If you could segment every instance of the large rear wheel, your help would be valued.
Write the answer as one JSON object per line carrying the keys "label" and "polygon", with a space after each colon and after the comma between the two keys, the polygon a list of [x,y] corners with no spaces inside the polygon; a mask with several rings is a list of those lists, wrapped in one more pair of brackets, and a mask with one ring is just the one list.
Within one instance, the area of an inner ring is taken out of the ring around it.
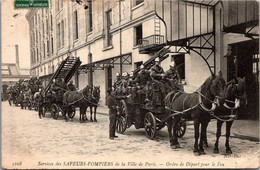
{"label": "large rear wheel", "polygon": [[71,109],[70,109],[68,113],[68,117],[71,119],[74,118],[76,111],[76,110],[77,109],[73,108]]}
{"label": "large rear wheel", "polygon": [[116,131],[121,134],[123,134],[125,131],[127,127],[127,119],[128,111],[126,103],[124,100],[121,100],[120,103],[119,108],[120,106],[119,110],[119,114],[116,119]]}
{"label": "large rear wheel", "polygon": [[144,124],[146,135],[148,138],[152,140],[152,138],[153,140],[156,134],[156,121],[154,116],[151,112],[147,112],[145,116]]}
{"label": "large rear wheel", "polygon": [[178,123],[176,133],[177,133],[177,137],[181,138],[182,137],[183,137],[186,131],[186,121],[184,120],[182,120]]}
{"label": "large rear wheel", "polygon": [[55,104],[52,104],[50,108],[51,114],[52,115],[54,119],[58,119],[59,113],[59,109],[58,105],[54,103]]}

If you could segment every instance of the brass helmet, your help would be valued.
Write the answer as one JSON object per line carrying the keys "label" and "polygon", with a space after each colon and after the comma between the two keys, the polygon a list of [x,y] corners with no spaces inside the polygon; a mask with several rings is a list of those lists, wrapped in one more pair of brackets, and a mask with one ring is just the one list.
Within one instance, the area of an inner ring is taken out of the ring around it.
{"label": "brass helmet", "polygon": [[120,73],[118,71],[116,74],[116,77],[120,77]]}

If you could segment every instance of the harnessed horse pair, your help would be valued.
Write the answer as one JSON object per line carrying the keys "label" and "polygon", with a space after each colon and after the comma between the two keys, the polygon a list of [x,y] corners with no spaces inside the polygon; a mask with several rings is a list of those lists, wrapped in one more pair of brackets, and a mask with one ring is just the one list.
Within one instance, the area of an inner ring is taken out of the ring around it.
{"label": "harnessed horse pair", "polygon": [[[194,148],[194,154],[199,155],[206,154],[203,147],[204,143],[207,147],[207,137],[206,133],[208,124],[211,120],[212,116],[216,118],[218,122],[218,128],[222,124],[225,119],[221,119],[220,116],[229,114],[230,111],[226,111],[222,113],[215,113],[216,109],[220,106],[226,106],[225,102],[229,101],[233,101],[235,104],[235,98],[239,97],[233,95],[235,94],[231,94],[232,98],[228,97],[227,94],[229,94],[231,88],[225,82],[220,71],[219,76],[213,75],[206,80],[198,90],[192,93],[186,93],[182,91],[173,91],[168,94],[165,99],[165,105],[168,111],[171,118],[167,120],[167,124],[169,135],[170,145],[172,149],[180,148],[177,137],[177,132],[179,122],[183,118],[187,120],[194,120],[194,135],[195,139]],[[236,103],[232,110],[237,108],[239,104]],[[244,87],[239,87],[240,91],[244,91]],[[243,86],[244,82],[240,82],[240,86]],[[229,119],[228,121],[229,123],[235,119]],[[201,124],[201,133],[199,133],[200,128],[199,127]],[[199,134],[200,136],[200,141],[198,144]],[[217,146],[218,141],[218,137],[215,146]],[[228,145],[227,150],[231,151]],[[220,136],[218,132],[217,136]],[[228,136],[227,139],[228,142]]]}
{"label": "harnessed horse pair", "polygon": [[[79,107],[80,111],[80,119],[79,119],[81,123],[86,121],[87,119],[88,121],[86,114],[87,108],[90,107],[90,121],[93,122],[92,115],[94,112],[94,121],[97,122],[96,115],[96,111],[100,97],[100,86],[95,86],[93,87],[88,85],[81,91],[68,91],[64,93],[63,98],[63,116],[66,122],[67,121],[68,121],[67,117],[67,113],[71,112],[73,110],[73,106],[74,108]],[[93,109],[94,107],[94,111]]]}

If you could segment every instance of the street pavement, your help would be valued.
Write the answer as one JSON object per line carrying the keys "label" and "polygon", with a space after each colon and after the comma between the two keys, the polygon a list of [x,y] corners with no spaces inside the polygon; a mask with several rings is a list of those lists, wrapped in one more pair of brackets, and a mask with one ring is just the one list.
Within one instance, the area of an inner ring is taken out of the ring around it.
{"label": "street pavement", "polygon": [[[91,122],[81,123],[80,124],[78,110],[72,122],[65,122],[60,115],[59,120],[54,120],[48,112],[45,118],[39,119],[36,111],[23,110],[18,107],[9,106],[7,102],[2,102],[2,168],[26,168],[37,169],[50,168],[54,169],[59,168],[73,168],[77,169],[82,168],[207,168],[254,168],[259,167],[259,142],[245,138],[236,137],[236,136],[230,138],[230,144],[233,154],[229,155],[225,155],[225,137],[221,136],[219,146],[220,154],[214,154],[213,151],[215,141],[216,121],[210,123],[208,131],[208,139],[209,147],[205,149],[206,155],[197,156],[193,155],[194,135],[193,125],[189,125],[185,134],[179,141],[181,148],[172,151],[169,146],[168,133],[166,127],[159,131],[154,140],[149,140],[145,135],[144,129],[135,129],[133,125],[123,134],[116,134],[120,137],[112,141],[108,137],[108,119],[106,107],[99,107],[97,117],[98,123]],[[188,124],[193,124],[189,121]],[[89,112],[87,114],[89,119]],[[224,136],[224,129],[222,131]]]}

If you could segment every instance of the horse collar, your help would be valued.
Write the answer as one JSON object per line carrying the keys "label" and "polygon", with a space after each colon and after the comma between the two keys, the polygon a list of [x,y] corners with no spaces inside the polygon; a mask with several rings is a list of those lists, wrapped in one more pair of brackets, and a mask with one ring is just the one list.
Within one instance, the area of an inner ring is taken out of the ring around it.
{"label": "horse collar", "polygon": [[[213,110],[214,111],[216,107],[216,103],[213,101],[212,101],[205,96],[199,91],[196,92],[199,94],[199,104],[200,108],[207,112],[211,113],[212,114],[213,114]],[[212,108],[211,109],[205,108],[207,107],[203,104],[202,100],[202,96],[203,97],[208,100],[212,103]]]}

